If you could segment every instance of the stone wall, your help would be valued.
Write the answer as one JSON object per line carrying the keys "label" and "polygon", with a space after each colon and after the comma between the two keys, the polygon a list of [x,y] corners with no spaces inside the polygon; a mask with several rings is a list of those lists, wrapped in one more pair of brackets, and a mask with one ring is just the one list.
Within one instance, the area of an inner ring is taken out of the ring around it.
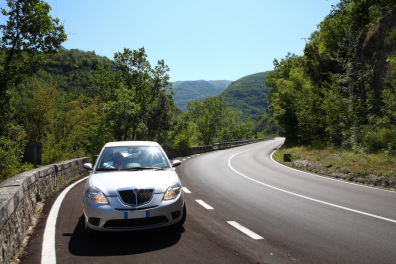
{"label": "stone wall", "polygon": [[45,166],[19,174],[0,183],[0,263],[9,263],[14,260],[21,246],[27,230],[31,223],[36,203],[43,200],[54,191],[57,187],[67,183],[77,177],[88,175],[88,171],[83,168],[83,164],[89,162],[89,158],[80,158]]}

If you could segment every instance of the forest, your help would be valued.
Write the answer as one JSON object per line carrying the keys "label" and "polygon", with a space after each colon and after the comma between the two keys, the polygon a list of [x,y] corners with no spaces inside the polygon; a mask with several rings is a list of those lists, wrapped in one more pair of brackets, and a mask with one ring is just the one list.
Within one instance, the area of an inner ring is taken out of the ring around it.
{"label": "forest", "polygon": [[94,51],[67,50],[61,46],[67,39],[63,24],[49,15],[51,8],[46,2],[38,0],[7,0],[9,11],[2,9],[2,14],[8,18],[6,24],[0,26],[2,37],[0,45],[0,154],[0,181],[22,172],[34,168],[31,164],[22,162],[24,148],[27,142],[42,142],[42,165],[79,157],[97,155],[106,142],[133,140],[150,140],[159,142],[164,148],[176,148],[205,145],[210,145],[214,139],[247,138],[252,136],[253,123],[241,117],[241,113],[228,109],[222,96],[212,96],[187,103],[187,112],[177,109],[172,97],[174,94],[170,80],[168,67],[163,60],[158,60],[157,65],[150,65],[144,47],[134,50],[127,48],[114,54],[114,60],[96,55]]}
{"label": "forest", "polygon": [[274,61],[274,70],[267,75],[266,85],[270,90],[268,98],[271,102],[269,108],[276,122],[285,132],[287,146],[303,145],[319,148],[329,147],[367,153],[383,153],[396,156],[396,3],[391,0],[368,0],[364,1],[348,0],[341,0],[318,26],[307,41],[303,55],[287,54],[284,59]]}

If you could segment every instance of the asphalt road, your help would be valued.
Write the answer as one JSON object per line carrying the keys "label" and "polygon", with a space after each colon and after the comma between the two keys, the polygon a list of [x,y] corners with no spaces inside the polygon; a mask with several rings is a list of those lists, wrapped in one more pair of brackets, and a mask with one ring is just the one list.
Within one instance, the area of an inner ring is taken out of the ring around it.
{"label": "asphalt road", "polygon": [[[78,184],[67,194],[62,204],[57,221],[55,238],[57,263],[239,263],[396,263],[396,193],[362,186],[305,173],[282,166],[272,160],[270,156],[274,149],[282,144],[282,139],[268,141],[184,158],[182,165],[176,168],[183,185],[192,193],[186,193],[187,219],[183,228],[108,234],[103,234],[90,238],[85,237],[81,198],[85,181]],[[41,263],[42,237],[45,226],[45,217],[38,225],[28,244],[22,263]],[[58,194],[54,194],[46,203],[43,215],[47,215]],[[230,224],[235,222],[253,233],[244,233]],[[207,209],[196,201],[201,200],[214,209]]]}

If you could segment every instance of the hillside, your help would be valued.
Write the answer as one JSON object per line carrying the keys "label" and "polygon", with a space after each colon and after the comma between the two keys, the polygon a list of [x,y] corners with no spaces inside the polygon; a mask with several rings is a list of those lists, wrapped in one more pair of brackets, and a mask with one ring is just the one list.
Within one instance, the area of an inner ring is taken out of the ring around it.
{"label": "hillside", "polygon": [[99,56],[93,51],[83,51],[75,49],[68,50],[64,49],[56,55],[52,56],[49,62],[47,62],[39,72],[33,76],[32,80],[27,81],[28,85],[32,81],[51,86],[57,83],[57,90],[61,90],[67,92],[69,92],[75,89],[81,93],[86,95],[86,90],[91,84],[91,78],[96,72],[97,65],[103,65],[107,63],[115,67],[115,63],[106,57]]}
{"label": "hillside", "polygon": [[252,122],[257,122],[260,118],[265,112],[268,107],[269,103],[267,101],[268,89],[262,86],[265,84],[266,77],[269,72],[262,72],[243,77],[233,82],[223,91],[220,94],[226,102],[227,106],[231,108],[236,111],[241,111],[245,117],[248,117]]}
{"label": "hillside", "polygon": [[221,80],[215,81],[208,81],[201,80],[197,81],[181,81],[172,83],[173,91],[176,93],[173,97],[176,107],[183,111],[187,111],[187,103],[196,100],[205,98],[209,96],[213,96],[217,95],[225,89],[232,81]]}
{"label": "hillside", "polygon": [[114,62],[106,57],[99,56],[93,51],[83,51],[75,49],[68,50],[64,49],[52,57],[36,74],[27,79],[15,89],[14,98],[14,102],[17,113],[23,111],[23,106],[30,97],[31,92],[37,84],[45,88],[53,86],[56,84],[57,104],[64,100],[65,96],[73,92],[87,96],[93,96],[91,95],[88,88],[93,84],[91,80],[97,72],[96,67],[99,65],[110,64],[113,69],[116,67]]}

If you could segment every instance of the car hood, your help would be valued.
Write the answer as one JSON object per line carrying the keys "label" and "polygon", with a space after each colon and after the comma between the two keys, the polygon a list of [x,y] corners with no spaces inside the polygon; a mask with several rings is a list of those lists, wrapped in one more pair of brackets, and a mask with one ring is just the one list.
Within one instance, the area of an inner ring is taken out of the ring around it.
{"label": "car hood", "polygon": [[144,170],[146,171],[104,172],[96,173],[91,175],[89,179],[89,185],[95,187],[99,189],[107,196],[117,196],[117,190],[119,189],[131,187],[151,187],[155,188],[155,193],[164,193],[169,187],[172,183],[176,182],[181,183],[175,171],[164,171]]}

